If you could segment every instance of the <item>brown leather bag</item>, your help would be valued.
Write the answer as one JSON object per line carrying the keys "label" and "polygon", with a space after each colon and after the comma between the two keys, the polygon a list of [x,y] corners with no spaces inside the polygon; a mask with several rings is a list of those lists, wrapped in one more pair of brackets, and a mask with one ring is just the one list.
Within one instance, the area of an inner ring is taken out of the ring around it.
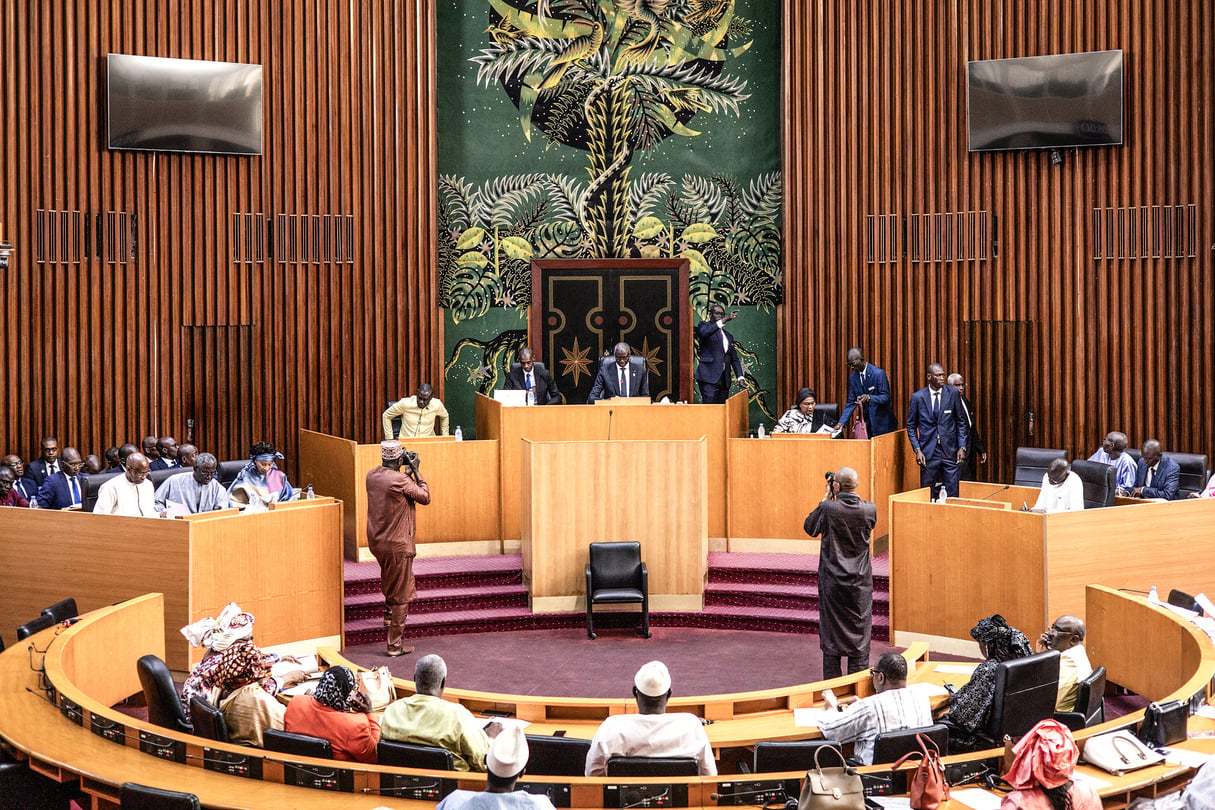
{"label": "brown leather bag", "polygon": [[908,790],[910,798],[910,807],[914,810],[936,810],[944,802],[949,800],[950,792],[939,750],[934,741],[918,733],[916,739],[920,746],[921,752],[911,752],[905,755],[893,765],[895,770],[911,757],[920,757],[920,761],[913,772],[909,775]]}

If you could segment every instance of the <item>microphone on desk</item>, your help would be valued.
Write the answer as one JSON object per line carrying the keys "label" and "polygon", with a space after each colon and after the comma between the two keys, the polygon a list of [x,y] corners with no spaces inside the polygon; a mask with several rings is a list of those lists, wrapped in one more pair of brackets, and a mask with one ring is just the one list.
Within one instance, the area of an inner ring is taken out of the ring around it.
{"label": "microphone on desk", "polygon": [[613,413],[613,409],[609,407],[608,414],[607,439],[609,442],[611,439],[611,434]]}
{"label": "microphone on desk", "polygon": [[978,500],[987,500],[995,495],[1007,490],[1011,488],[1015,484],[1007,484],[999,489]]}

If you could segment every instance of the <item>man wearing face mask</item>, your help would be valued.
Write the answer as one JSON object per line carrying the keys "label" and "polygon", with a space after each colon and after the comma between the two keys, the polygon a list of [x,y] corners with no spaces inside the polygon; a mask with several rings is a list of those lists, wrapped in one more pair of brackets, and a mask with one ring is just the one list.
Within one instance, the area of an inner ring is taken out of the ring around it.
{"label": "man wearing face mask", "polygon": [[[418,387],[414,396],[404,398],[390,406],[382,413],[382,423],[384,439],[444,436],[449,435],[449,415],[443,403],[433,396],[432,385],[423,382]],[[392,422],[398,416],[401,420],[399,435],[394,435]]]}

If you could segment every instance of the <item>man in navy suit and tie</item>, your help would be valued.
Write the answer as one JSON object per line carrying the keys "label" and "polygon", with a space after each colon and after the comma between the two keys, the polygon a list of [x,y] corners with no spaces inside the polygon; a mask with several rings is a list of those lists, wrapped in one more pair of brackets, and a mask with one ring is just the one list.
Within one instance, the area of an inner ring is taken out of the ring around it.
{"label": "man in navy suit and tie", "polygon": [[533,351],[526,346],[518,354],[519,367],[511,369],[506,376],[505,385],[506,390],[523,390],[531,394],[528,404],[547,405],[561,403],[561,397],[555,381],[549,372],[541,366],[536,364]]}
{"label": "man in navy suit and tie", "polygon": [[1176,462],[1164,456],[1161,443],[1156,439],[1149,439],[1142,445],[1141,458],[1137,466],[1135,484],[1131,492],[1131,497],[1155,499],[1175,500],[1179,498],[1180,469]]}
{"label": "man in navy suit and tie", "polygon": [[848,382],[848,399],[839,420],[840,424],[846,426],[855,409],[859,406],[870,438],[894,431],[899,427],[893,412],[891,390],[886,373],[876,365],[868,363],[859,347],[852,347],[847,354],[846,361],[851,370]]}
{"label": "man in navy suit and tie", "polygon": [[957,389],[945,385],[946,374],[943,366],[935,362],[927,368],[928,385],[913,394],[910,400],[906,426],[909,440],[921,469],[920,487],[935,487],[939,480],[950,497],[957,497],[959,476],[966,452],[968,438],[967,427]]}
{"label": "man in navy suit and tie", "polygon": [[709,320],[698,323],[695,330],[698,344],[698,362],[695,374],[702,403],[711,404],[723,404],[728,397],[731,381],[730,370],[741,388],[745,385],[744,371],[735,348],[734,336],[724,328],[725,324],[738,316],[738,310],[732,311],[727,315],[722,304],[713,304],[709,310]]}
{"label": "man in navy suit and tie", "polygon": [[36,498],[38,487],[32,478],[26,476],[26,468],[22,459],[17,454],[11,454],[0,458],[0,465],[6,466],[13,470],[17,480],[14,485],[14,490],[28,502],[33,503]]}
{"label": "man in navy suit and tie", "polygon": [[35,485],[40,488],[50,475],[60,472],[59,455],[59,449],[56,437],[49,436],[42,438],[41,447],[41,457],[33,460],[26,467],[26,477],[32,479]]}
{"label": "man in navy suit and tie", "polygon": [[648,369],[643,358],[631,356],[631,349],[628,343],[620,342],[614,348],[614,362],[603,361],[588,398],[588,404],[592,404],[598,400],[619,397],[649,397]]}
{"label": "man in navy suit and tie", "polygon": [[83,464],[80,454],[75,448],[69,447],[64,449],[59,458],[61,471],[53,474],[45,480],[38,492],[37,499],[37,507],[47,509],[61,509],[82,505],[86,478],[80,471]]}

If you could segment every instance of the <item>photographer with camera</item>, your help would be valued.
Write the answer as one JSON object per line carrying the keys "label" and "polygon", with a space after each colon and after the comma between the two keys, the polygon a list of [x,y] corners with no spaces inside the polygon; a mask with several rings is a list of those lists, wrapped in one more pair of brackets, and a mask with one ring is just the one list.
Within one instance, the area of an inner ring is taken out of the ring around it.
{"label": "photographer with camera", "polygon": [[876,505],[857,496],[858,476],[855,470],[846,467],[826,474],[826,489],[823,499],[805,521],[804,530],[810,537],[821,537],[818,577],[820,617],[820,645],[823,657],[823,679],[841,676],[841,657],[848,657],[847,673],[858,672],[868,667],[872,624],[872,573],[870,557],[870,542],[877,515]]}
{"label": "photographer with camera", "polygon": [[381,586],[385,599],[385,623],[388,627],[386,655],[395,657],[412,652],[414,647],[403,645],[403,633],[409,605],[415,590],[412,563],[416,554],[415,541],[416,521],[415,504],[429,504],[430,496],[428,486],[420,474],[417,452],[407,452],[399,440],[381,442],[382,465],[369,471],[366,478],[367,504],[367,545],[381,567]]}

